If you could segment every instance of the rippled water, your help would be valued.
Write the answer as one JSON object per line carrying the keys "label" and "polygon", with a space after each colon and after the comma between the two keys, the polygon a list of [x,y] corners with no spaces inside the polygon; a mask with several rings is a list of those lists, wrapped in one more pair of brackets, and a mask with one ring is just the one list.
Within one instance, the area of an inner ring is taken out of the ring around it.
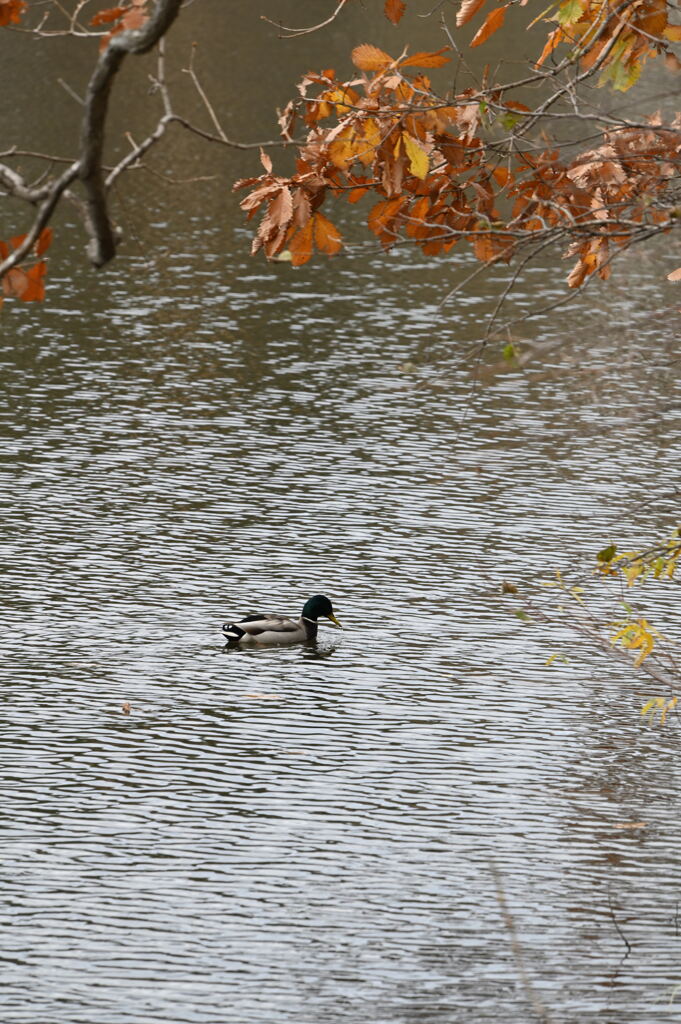
{"label": "rippled water", "polygon": [[[511,329],[522,354],[542,353],[519,370],[488,348],[474,385],[469,353],[500,290],[495,277],[436,312],[453,267],[401,253],[374,263],[359,253],[298,271],[247,261],[248,235],[204,210],[189,210],[190,230],[151,223],[173,253],[151,265],[129,253],[95,281],[61,233],[45,308],[5,306],[0,324],[3,533],[2,900],[0,1016],[6,1024],[487,1024],[535,1021],[653,1024],[680,1013],[678,731],[649,728],[637,715],[646,685],[620,664],[598,659],[567,634],[521,625],[498,590],[502,579],[533,585],[559,567],[583,570],[611,537],[624,545],[661,536],[679,516],[673,496],[681,451],[675,348],[679,318],[661,284],[665,259],[631,258],[615,281],[561,312]],[[346,630],[321,630],[318,644],[273,651],[224,651],[220,629],[225,618],[263,605],[295,614],[316,591],[329,594]],[[559,296],[554,269],[530,270],[516,294],[514,315]],[[673,635],[679,629],[672,594],[658,604]],[[557,649],[571,660],[544,664]]]}
{"label": "rippled water", "polygon": [[[440,284],[399,256],[388,267],[320,266],[300,274],[236,262],[222,278],[207,253],[168,260],[161,280],[132,278],[125,264],[113,269],[108,303],[65,282],[53,306],[6,310],[1,371],[10,399],[3,412],[6,511],[3,844],[5,913],[2,1018],[10,1024],[180,1022],[521,1022],[536,1019],[522,977],[555,1020],[656,1021],[677,1011],[679,947],[677,734],[639,724],[638,681],[624,668],[586,660],[545,667],[554,639],[520,625],[495,591],[501,578],[529,579],[592,553],[605,537],[662,529],[670,510],[626,512],[674,473],[679,453],[674,381],[658,372],[672,345],[641,309],[634,334],[657,346],[655,359],[613,362],[629,334],[582,310],[569,322],[575,346],[525,372],[490,368],[472,403],[469,370],[452,374],[425,354],[456,334],[429,312]],[[271,651],[223,652],[221,621],[262,603],[294,612],[317,590],[330,594],[346,630],[322,630],[317,646]],[[614,287],[609,294],[622,323],[637,319]],[[579,319],[600,336],[585,343]]]}

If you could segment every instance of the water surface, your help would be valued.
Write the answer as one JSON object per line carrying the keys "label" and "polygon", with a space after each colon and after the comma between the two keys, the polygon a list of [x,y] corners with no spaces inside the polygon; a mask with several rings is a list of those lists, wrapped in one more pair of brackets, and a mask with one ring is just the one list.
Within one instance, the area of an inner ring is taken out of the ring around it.
{"label": "water surface", "polygon": [[[676,521],[675,501],[653,500],[674,488],[680,453],[674,315],[651,316],[672,295],[661,287],[665,257],[630,260],[623,276],[564,311],[514,329],[521,351],[544,344],[547,354],[519,369],[488,349],[478,387],[462,354],[480,339],[503,272],[439,316],[436,306],[462,260],[434,265],[405,252],[378,261],[353,256],[299,270],[249,261],[247,236],[218,191],[208,212],[188,199],[165,258],[152,262],[131,250],[98,279],[83,270],[76,240],[63,236],[46,306],[3,309],[1,352],[4,521],[3,844],[2,1019],[9,1024],[264,1024],[474,1024],[536,1020],[523,977],[553,1020],[653,1024],[679,1013],[678,733],[650,728],[638,718],[643,683],[625,667],[598,657],[565,632],[521,625],[498,590],[503,578],[532,587],[557,568],[585,569],[610,537],[625,545],[658,537]],[[321,630],[318,644],[273,651],[225,652],[219,628],[226,618],[264,605],[294,613],[316,591],[329,594],[346,630]],[[536,267],[516,293],[517,310],[559,294],[555,269]],[[679,621],[671,593],[654,606],[674,633]],[[170,231],[163,206],[147,230]],[[544,664],[559,649],[571,660]]]}

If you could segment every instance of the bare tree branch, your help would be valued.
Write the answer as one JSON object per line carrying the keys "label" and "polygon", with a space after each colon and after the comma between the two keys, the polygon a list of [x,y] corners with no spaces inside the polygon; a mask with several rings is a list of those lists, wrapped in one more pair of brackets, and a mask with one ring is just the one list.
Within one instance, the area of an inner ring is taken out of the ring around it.
{"label": "bare tree branch", "polygon": [[94,266],[101,267],[114,257],[116,250],[116,239],[107,208],[105,183],[102,166],[105,126],[111,89],[115,77],[127,54],[143,54],[151,50],[167,31],[179,13],[182,0],[157,0],[153,14],[140,29],[126,31],[112,37],[106,48],[101,54],[89,83],[85,100],[85,110],[81,130],[81,157],[79,163],[79,176],[86,192],[87,216],[91,238],[88,248],[88,255]]}

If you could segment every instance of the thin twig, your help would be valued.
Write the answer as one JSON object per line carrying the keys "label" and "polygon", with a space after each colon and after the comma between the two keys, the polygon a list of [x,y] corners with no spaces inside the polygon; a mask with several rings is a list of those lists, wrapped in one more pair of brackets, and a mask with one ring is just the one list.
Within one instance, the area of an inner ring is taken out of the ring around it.
{"label": "thin twig", "polygon": [[495,885],[497,900],[503,921],[510,938],[511,947],[523,989],[535,1015],[544,1024],[551,1024],[552,1019],[546,1007],[534,990],[525,965],[523,950],[518,937],[513,917],[508,907],[502,881],[501,875],[494,860],[490,858],[490,869]]}

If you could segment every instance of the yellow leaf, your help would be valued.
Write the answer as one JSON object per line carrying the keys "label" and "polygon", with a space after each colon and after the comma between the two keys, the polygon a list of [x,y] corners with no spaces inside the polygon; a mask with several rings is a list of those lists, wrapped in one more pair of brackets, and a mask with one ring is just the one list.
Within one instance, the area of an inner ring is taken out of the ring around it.
{"label": "yellow leaf", "polygon": [[358,150],[357,156],[364,166],[367,166],[373,162],[376,148],[382,143],[382,136],[381,131],[375,119],[368,118],[362,122],[361,127],[363,141]]}
{"label": "yellow leaf", "polygon": [[406,153],[409,160],[410,170],[413,175],[421,179],[425,179],[428,173],[429,167],[429,156],[425,151],[413,137],[407,133],[403,133],[402,137]]}
{"label": "yellow leaf", "polygon": [[359,98],[357,93],[353,90],[348,88],[338,88],[323,93],[320,99],[324,101],[326,106],[333,104],[336,106],[336,112],[339,116],[349,113],[351,109],[357,102]]}
{"label": "yellow leaf", "polygon": [[361,159],[361,155],[366,153],[366,144],[357,134],[353,127],[347,126],[330,142],[328,151],[331,162],[341,170],[345,171],[352,165],[357,157]]}

